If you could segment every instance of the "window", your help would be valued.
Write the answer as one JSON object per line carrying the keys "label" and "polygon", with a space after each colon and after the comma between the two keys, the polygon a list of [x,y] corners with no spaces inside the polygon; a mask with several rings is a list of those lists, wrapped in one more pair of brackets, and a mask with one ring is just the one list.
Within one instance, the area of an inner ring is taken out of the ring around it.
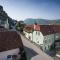
{"label": "window", "polygon": [[50,43],[51,43],[52,40],[47,41]]}
{"label": "window", "polygon": [[17,58],[17,55],[12,55],[12,58]]}
{"label": "window", "polygon": [[2,20],[0,20],[0,24],[5,24],[6,21]]}
{"label": "window", "polygon": [[36,34],[40,35],[40,32],[38,31],[36,31]]}
{"label": "window", "polygon": [[29,38],[30,39],[31,39],[30,35]]}
{"label": "window", "polygon": [[58,36],[55,37],[58,38]]}
{"label": "window", "polygon": [[8,55],[7,58],[11,58],[11,55]]}
{"label": "window", "polygon": [[46,46],[45,49],[46,51]]}
{"label": "window", "polygon": [[39,43],[39,41],[36,42]]}
{"label": "window", "polygon": [[48,46],[48,50],[50,48],[49,44]]}
{"label": "window", "polygon": [[37,36],[37,32],[36,30],[36,34]]}
{"label": "window", "polygon": [[45,40],[45,43],[47,43],[47,40]]}
{"label": "window", "polygon": [[40,35],[40,32],[38,32],[38,35]]}
{"label": "window", "polygon": [[7,59],[16,59],[17,57],[17,55],[9,55],[8,54]]}

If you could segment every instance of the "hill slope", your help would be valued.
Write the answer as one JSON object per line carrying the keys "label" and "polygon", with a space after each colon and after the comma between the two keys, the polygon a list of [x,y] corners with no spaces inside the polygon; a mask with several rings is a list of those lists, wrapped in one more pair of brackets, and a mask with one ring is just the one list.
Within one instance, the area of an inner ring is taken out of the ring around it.
{"label": "hill slope", "polygon": [[34,19],[31,18],[24,20],[24,23],[27,23],[25,24],[30,25],[36,23],[45,25],[52,24],[56,24],[60,25],[60,19],[55,20],[51,20],[43,19]]}

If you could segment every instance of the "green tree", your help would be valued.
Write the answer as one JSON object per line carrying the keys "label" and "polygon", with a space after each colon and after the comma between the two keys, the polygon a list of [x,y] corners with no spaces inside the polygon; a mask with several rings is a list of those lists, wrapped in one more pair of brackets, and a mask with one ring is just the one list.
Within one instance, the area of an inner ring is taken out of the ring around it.
{"label": "green tree", "polygon": [[23,31],[25,24],[21,24],[19,21],[16,25],[16,29],[21,32],[23,32]]}

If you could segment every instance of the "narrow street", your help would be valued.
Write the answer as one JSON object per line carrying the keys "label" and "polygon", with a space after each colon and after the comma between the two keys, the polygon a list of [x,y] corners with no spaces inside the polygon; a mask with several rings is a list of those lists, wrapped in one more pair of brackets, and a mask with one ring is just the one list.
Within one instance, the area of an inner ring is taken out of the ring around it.
{"label": "narrow street", "polygon": [[49,56],[42,51],[36,46],[29,41],[22,35],[21,34],[22,41],[24,45],[27,57],[27,60],[53,60],[55,59],[51,59],[53,58]]}

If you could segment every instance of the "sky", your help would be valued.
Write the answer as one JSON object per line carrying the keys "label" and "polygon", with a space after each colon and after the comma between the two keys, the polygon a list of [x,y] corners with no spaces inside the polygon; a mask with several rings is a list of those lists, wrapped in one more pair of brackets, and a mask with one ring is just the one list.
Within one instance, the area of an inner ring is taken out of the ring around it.
{"label": "sky", "polygon": [[15,19],[19,21],[20,20],[25,20],[27,18],[37,18],[35,19],[39,18],[42,19],[40,18],[45,19],[51,19],[49,20],[56,19],[60,19],[60,0],[0,0],[0,5],[2,5],[7,14],[13,19]]}

